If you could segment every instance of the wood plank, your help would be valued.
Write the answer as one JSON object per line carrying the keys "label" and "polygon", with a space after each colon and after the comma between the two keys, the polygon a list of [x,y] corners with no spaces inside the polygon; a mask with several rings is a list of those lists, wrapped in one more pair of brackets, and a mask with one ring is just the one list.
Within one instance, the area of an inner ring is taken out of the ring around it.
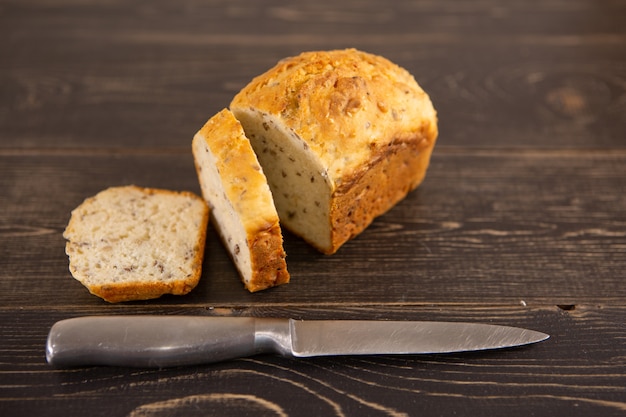
{"label": "wood plank", "polygon": [[[622,284],[626,265],[626,60],[626,6],[623,0],[478,1],[441,0],[380,2],[355,0],[303,2],[220,0],[151,1],[1,0],[0,5],[0,402],[1,415],[98,416],[286,415],[291,416],[527,415],[622,416],[626,410],[626,287]],[[292,284],[269,291],[247,294],[215,233],[210,230],[202,282],[190,295],[112,306],[91,295],[69,274],[62,233],[72,208],[107,186],[130,184],[199,192],[190,152],[190,138],[206,119],[226,105],[243,85],[281,58],[304,50],[355,47],[386,56],[409,70],[431,96],[440,116],[440,139],[425,183],[334,256],[323,256],[289,233],[285,235]],[[44,362],[46,332],[57,319],[94,314],[187,314],[216,316],[475,321],[533,328],[551,334],[549,341],[520,349],[454,355],[315,358],[301,361],[267,355],[219,364],[161,370],[94,367],[55,370]]]}
{"label": "wood plank", "polygon": [[[621,47],[626,40],[625,26],[619,24],[625,12],[618,3],[575,1],[570,2],[550,1],[539,4],[524,2],[484,2],[460,6],[453,2],[399,2],[382,15],[376,2],[348,2],[340,7],[290,6],[274,1],[229,5],[188,1],[185,7],[158,4],[134,9],[124,2],[109,2],[88,8],[71,3],[14,2],[4,9],[0,26],[10,41],[0,43],[0,83],[3,93],[0,103],[0,147],[34,147],[151,146],[182,147],[206,120],[226,105],[243,85],[284,57],[304,50],[355,47],[381,54],[406,67],[428,91],[441,115],[441,145],[504,147],[624,147],[626,133],[624,92],[626,60]],[[601,14],[602,26],[583,18]]]}
{"label": "wood plank", "polygon": [[[0,117],[0,147],[82,148],[87,147],[183,147],[206,120],[229,103],[238,90],[281,58],[302,51],[250,46],[228,56],[221,47],[185,47],[174,45],[168,47],[152,62],[128,60],[123,63],[102,61],[95,69],[90,62],[51,63],[35,68],[36,63],[29,63],[0,74],[0,85],[6,86]],[[411,52],[398,57],[399,49],[354,45],[390,58],[408,68],[430,95],[438,111],[440,122],[440,146],[540,148],[571,148],[624,147],[626,134],[624,88],[626,81],[625,58],[614,56],[615,47],[604,48],[592,45],[581,51],[578,46],[536,46],[520,57],[521,51],[507,45],[493,46],[479,43],[468,52],[466,44],[442,48],[431,45],[410,46]],[[128,55],[142,55],[136,49],[126,46]],[[582,53],[586,64],[580,63]]]}
{"label": "wood plank", "polygon": [[[531,3],[520,0],[513,0],[503,4],[495,0],[467,3],[454,0],[433,0],[416,3],[410,0],[397,0],[392,7],[381,8],[379,2],[350,0],[340,3],[331,3],[325,0],[315,3],[296,2],[285,4],[279,0],[264,0],[253,3],[242,0],[232,0],[226,8],[221,0],[187,0],[183,3],[153,2],[148,6],[140,6],[120,0],[110,0],[96,3],[62,0],[51,3],[45,0],[4,1],[3,18],[8,24],[5,28],[22,36],[38,36],[48,32],[51,36],[84,35],[98,37],[107,31],[114,37],[121,32],[150,30],[167,34],[177,32],[204,34],[250,36],[246,43],[261,42],[267,38],[250,35],[256,32],[269,36],[291,32],[295,34],[315,34],[331,38],[333,34],[342,35],[349,34],[358,35],[358,29],[369,28],[369,32],[361,33],[362,37],[375,37],[374,33],[398,35],[409,29],[411,33],[435,34],[444,32],[456,35],[489,35],[510,36],[516,34],[533,34],[539,36],[584,34],[588,40],[594,34],[623,34],[626,28],[621,24],[626,12],[621,1],[588,2],[583,0],[560,1],[553,0]],[[280,43],[293,43],[293,40],[279,38]],[[39,27],[39,31],[31,32],[30,27]]]}
{"label": "wood plank", "polygon": [[[626,8],[623,0],[514,1],[398,0],[388,4],[374,1],[311,2],[191,0],[168,2],[4,0],[0,3],[0,411],[2,415],[94,416],[221,415],[302,416],[517,415],[622,416],[626,410],[626,288],[622,283],[626,264],[626,55]],[[321,256],[293,235],[285,234],[292,284],[258,294],[247,294],[214,231],[210,232],[201,284],[190,295],[112,306],[89,294],[69,273],[61,234],[74,206],[107,186],[129,184],[199,191],[190,153],[191,135],[247,82],[283,57],[306,50],[353,47],[384,55],[410,70],[432,98],[440,116],[440,138],[426,183],[334,256]],[[551,340],[526,348],[472,354],[291,359],[267,355],[219,364],[161,370],[94,367],[55,370],[44,362],[46,332],[57,319],[90,314],[184,314],[224,316],[446,320],[497,323],[537,329],[551,334]]]}
{"label": "wood plank", "polygon": [[[61,307],[46,311],[0,308],[0,328],[4,337],[0,340],[0,384],[3,388],[0,404],[7,415],[39,414],[43,409],[48,416],[100,415],[113,416],[196,415],[201,412],[227,416],[245,414],[304,416],[323,415],[414,415],[418,411],[427,415],[520,415],[553,413],[577,416],[590,415],[619,416],[626,410],[626,368],[623,360],[626,344],[623,334],[626,311],[623,306],[580,305],[567,311],[556,307],[433,307],[389,306],[382,309],[353,306],[319,309],[264,308],[241,311],[159,308],[160,314],[237,315],[325,318],[415,319],[489,322],[533,328],[551,333],[549,341],[519,349],[452,355],[337,357],[297,360],[265,355],[218,364],[160,370],[95,367],[56,370],[45,364],[43,347],[49,326],[56,320],[74,315],[98,313],[99,309],[70,309]],[[126,314],[154,313],[151,307],[127,306],[117,311]]]}
{"label": "wood plank", "polygon": [[[626,266],[626,154],[618,152],[555,152],[551,153],[493,152],[472,155],[462,150],[435,153],[425,184],[332,256],[322,256],[296,237],[284,234],[292,284],[251,295],[242,288],[234,268],[214,231],[209,232],[203,278],[195,290],[186,297],[167,297],[150,303],[217,306],[251,305],[256,303],[287,304],[397,303],[570,304],[624,300],[626,288],[621,280]],[[3,266],[0,270],[0,291],[6,306],[71,305],[100,305],[100,300],[92,296],[69,275],[62,234],[71,210],[85,198],[109,186],[129,184],[199,192],[190,154],[136,153],[124,155],[17,155],[0,157],[0,185],[5,203],[0,216]]]}

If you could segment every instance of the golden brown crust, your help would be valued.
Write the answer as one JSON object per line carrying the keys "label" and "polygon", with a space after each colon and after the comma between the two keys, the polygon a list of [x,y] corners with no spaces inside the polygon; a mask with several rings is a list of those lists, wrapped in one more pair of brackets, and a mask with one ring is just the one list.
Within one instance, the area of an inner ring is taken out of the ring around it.
{"label": "golden brown crust", "polygon": [[427,146],[427,141],[410,141],[397,144],[389,148],[366,169],[360,171],[361,175],[347,182],[341,187],[336,190],[333,196],[330,216],[332,225],[332,247],[322,251],[328,255],[335,252],[347,241],[360,233],[371,224],[374,219],[391,208],[422,182],[425,175],[432,148]]}
{"label": "golden brown crust", "polygon": [[251,282],[246,286],[251,293],[289,282],[290,276],[287,270],[285,259],[286,255],[283,248],[282,241],[282,234],[278,222],[266,230],[260,231],[250,238],[248,242],[251,253],[251,260],[254,273]]}
{"label": "golden brown crust", "polygon": [[141,283],[126,283],[92,286],[88,288],[90,293],[99,297],[110,303],[116,303],[130,301],[148,300],[160,297],[165,294],[180,295],[184,295],[188,293],[197,286],[201,275],[200,270],[193,276],[189,277],[182,281],[171,283],[163,283],[158,281]]}
{"label": "golden brown crust", "polygon": [[278,117],[290,129],[296,132],[319,157],[327,169],[329,177],[337,183],[341,182],[342,178],[375,158],[377,150],[384,147],[399,137],[429,130],[428,136],[433,143],[437,135],[436,114],[428,96],[407,71],[382,57],[352,49],[342,50],[305,52],[297,56],[282,60],[274,67],[256,78],[236,95],[231,104],[231,108],[253,108]]}

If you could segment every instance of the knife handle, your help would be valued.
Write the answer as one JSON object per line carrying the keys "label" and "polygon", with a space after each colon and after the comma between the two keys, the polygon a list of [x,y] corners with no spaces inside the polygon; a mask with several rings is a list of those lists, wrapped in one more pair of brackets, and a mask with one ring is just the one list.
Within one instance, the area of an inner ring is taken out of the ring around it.
{"label": "knife handle", "polygon": [[209,363],[250,356],[261,353],[279,353],[287,356],[291,353],[290,322],[286,319],[236,317],[157,316],[94,316],[68,319],[54,323],[49,333],[46,349],[46,357],[49,364],[60,367],[96,365],[144,367],[163,367]]}

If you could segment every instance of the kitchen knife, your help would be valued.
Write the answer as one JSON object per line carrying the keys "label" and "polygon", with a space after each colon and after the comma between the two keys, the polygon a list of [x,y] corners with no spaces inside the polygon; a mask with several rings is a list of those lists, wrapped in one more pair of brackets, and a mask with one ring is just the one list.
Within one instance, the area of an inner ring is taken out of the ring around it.
{"label": "kitchen knife", "polygon": [[549,335],[532,330],[496,325],[472,323],[415,321],[312,320],[308,321],[287,319],[239,317],[166,316],[91,316],[68,319],[52,325],[47,341],[46,358],[51,365],[62,367],[97,365],[148,367],[163,367],[209,363],[267,353],[274,353],[292,357],[305,357],[337,355],[426,354],[472,351],[513,347],[539,342],[547,339]]}

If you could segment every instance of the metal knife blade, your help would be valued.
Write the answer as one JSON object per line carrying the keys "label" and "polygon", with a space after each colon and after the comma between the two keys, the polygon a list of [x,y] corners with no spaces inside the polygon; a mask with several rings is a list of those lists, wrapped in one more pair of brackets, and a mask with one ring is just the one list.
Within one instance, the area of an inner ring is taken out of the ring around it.
{"label": "metal knife blade", "polygon": [[341,355],[419,354],[448,353],[505,348],[525,345],[546,340],[550,335],[535,331],[513,327],[475,323],[412,321],[315,320],[305,321],[286,319],[239,317],[165,316],[94,316],[74,318],[58,322],[50,329],[46,349],[47,360],[52,365],[62,367],[97,365],[145,367],[165,367],[209,363],[266,353],[273,353],[294,357]]}

